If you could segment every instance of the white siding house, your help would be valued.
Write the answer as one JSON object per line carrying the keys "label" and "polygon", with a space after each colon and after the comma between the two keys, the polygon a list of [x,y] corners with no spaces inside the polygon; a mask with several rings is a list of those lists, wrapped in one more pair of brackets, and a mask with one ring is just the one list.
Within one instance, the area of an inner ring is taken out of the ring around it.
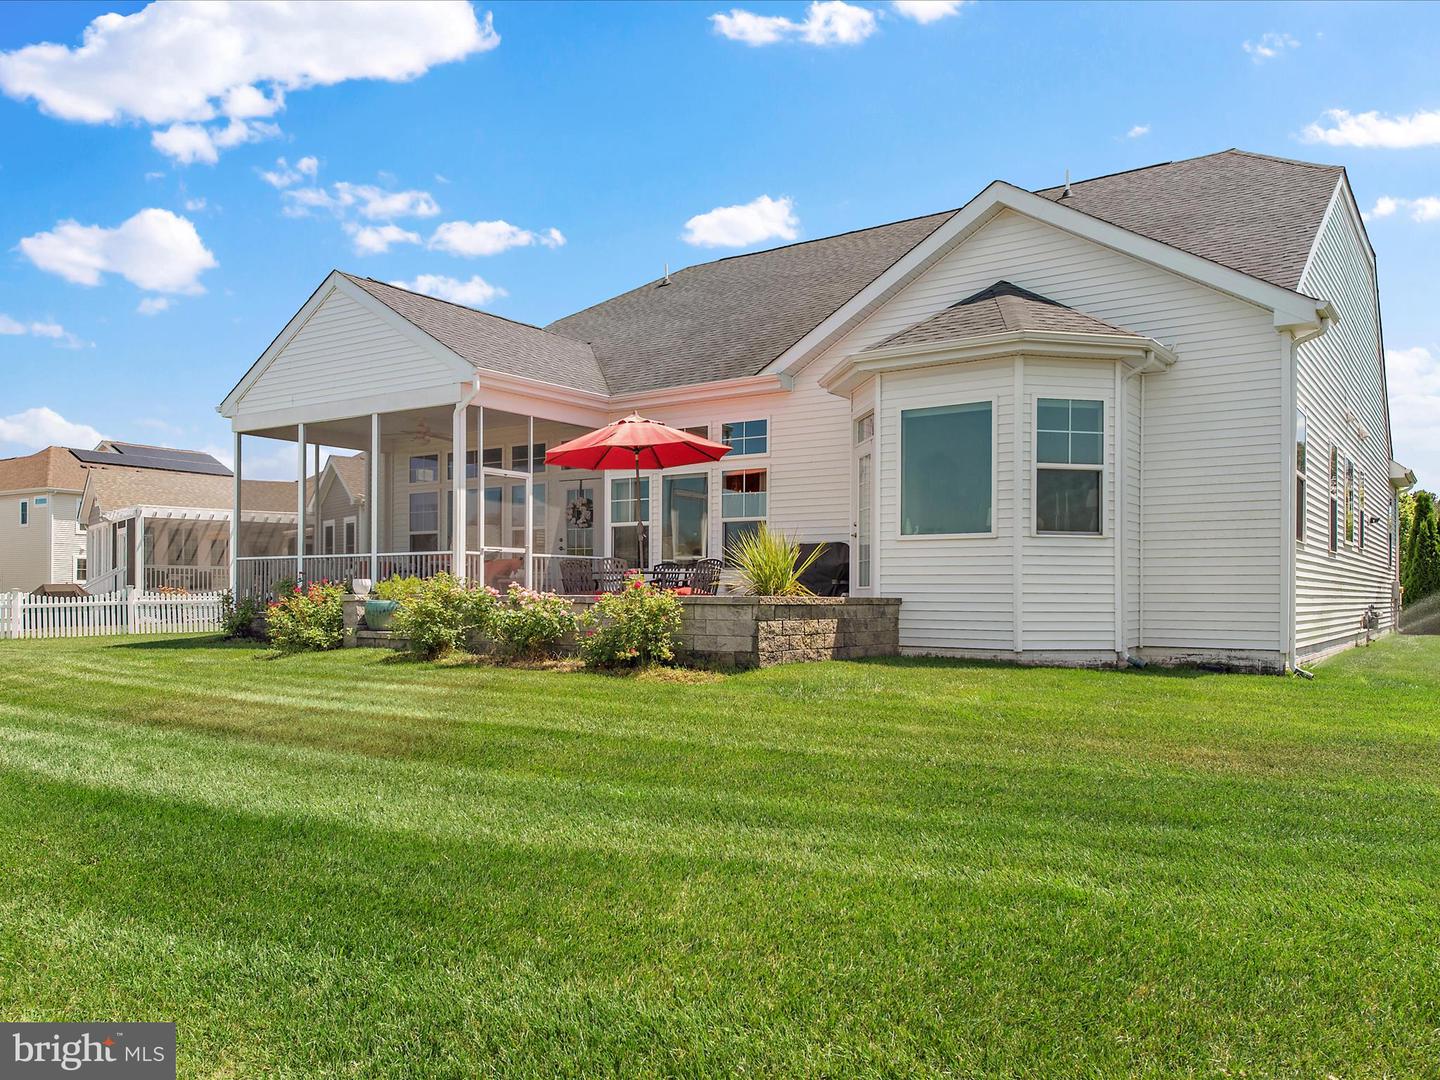
{"label": "white siding house", "polygon": [[70,450],[62,447],[49,447],[28,456],[0,460],[0,593],[14,590],[29,591],[43,584],[66,584],[84,580],[87,570],[85,558],[85,531],[78,514],[79,499],[84,480],[84,470]]}
{"label": "white siding house", "polygon": [[[296,443],[297,479],[318,477],[318,447],[365,453],[365,477],[343,486],[366,519],[358,548],[239,559],[237,582],[452,571],[474,578],[557,586],[559,563],[615,555],[640,563],[723,554],[728,538],[762,520],[805,541],[843,545],[851,562],[840,590],[901,598],[901,644],[909,652],[1091,665],[1142,659],[1277,671],[1358,639],[1373,605],[1378,630],[1394,625],[1392,463],[1373,259],[1343,170],[1230,151],[1034,193],[996,182],[958,210],[691,267],[550,324],[534,328],[338,272],[331,274],[220,406],[236,432],[237,473],[254,439]],[[631,478],[543,468],[544,448],[633,411],[731,443],[733,452],[717,464],[643,478],[647,550],[636,552]],[[1329,445],[1336,446],[1338,542],[1329,547]],[[1297,474],[1297,415],[1306,433],[1304,476]]]}

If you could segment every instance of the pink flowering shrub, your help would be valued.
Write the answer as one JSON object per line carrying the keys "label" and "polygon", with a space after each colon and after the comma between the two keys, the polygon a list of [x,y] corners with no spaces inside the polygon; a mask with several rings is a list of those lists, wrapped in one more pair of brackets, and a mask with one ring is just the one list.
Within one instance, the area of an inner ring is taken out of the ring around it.
{"label": "pink flowering shrub", "polygon": [[342,586],[321,580],[302,588],[292,586],[290,591],[268,605],[266,613],[267,634],[273,649],[283,653],[335,649],[341,644],[343,636]]}
{"label": "pink flowering shrub", "polygon": [[575,630],[576,622],[571,603],[568,599],[553,593],[542,593],[511,583],[506,595],[497,602],[488,625],[488,634],[501,653],[512,657],[532,659],[554,655],[561,641]]}
{"label": "pink flowering shrub", "polygon": [[586,665],[595,668],[636,667],[672,661],[680,632],[682,608],[675,591],[657,589],[637,576],[630,578],[619,592],[598,596],[594,606],[580,618],[580,652]]}

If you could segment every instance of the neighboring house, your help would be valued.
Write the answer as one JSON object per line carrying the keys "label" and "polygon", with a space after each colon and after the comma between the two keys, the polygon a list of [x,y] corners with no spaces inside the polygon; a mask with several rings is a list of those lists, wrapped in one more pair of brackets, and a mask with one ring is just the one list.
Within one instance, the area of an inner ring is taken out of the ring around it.
{"label": "neighboring house", "polygon": [[[555,585],[557,560],[617,555],[639,563],[714,555],[759,523],[848,549],[851,593],[902,597],[901,640],[905,652],[1109,664],[1127,656],[1277,670],[1354,642],[1372,608],[1382,629],[1394,625],[1397,488],[1413,478],[1392,459],[1374,257],[1344,170],[1233,150],[1033,192],[996,181],[960,209],[689,267],[539,329],[340,272],[330,274],[219,407],[235,430],[237,470],[264,440],[346,448],[369,454],[361,489],[370,529],[361,554],[241,558],[239,587],[258,592],[282,578],[452,571],[477,579]],[[544,469],[544,449],[634,410],[732,445],[722,463],[643,477]],[[635,551],[635,516],[649,523],[648,551]]]}
{"label": "neighboring house", "polygon": [[365,511],[366,473],[366,454],[351,455],[330,455],[321,474],[318,489],[318,504],[313,516],[314,520],[307,532],[307,550],[313,553],[315,528],[319,528],[320,542],[318,553],[329,555],[345,554],[351,555],[368,550],[368,518]]}
{"label": "neighboring house", "polygon": [[0,592],[18,590],[28,592],[44,584],[83,582],[87,574],[85,531],[78,512],[85,471],[80,461],[66,448],[52,446],[26,456],[0,459]]}
{"label": "neighboring house", "polygon": [[[230,587],[229,521],[234,497],[234,480],[230,470],[212,456],[201,452],[108,442],[95,452],[85,452],[85,480],[80,502],[81,519],[87,527],[90,593],[107,593],[134,585],[148,591],[164,589],[209,592]],[[247,536],[256,553],[293,552],[297,509],[294,481],[246,480],[243,497],[248,527]]]}

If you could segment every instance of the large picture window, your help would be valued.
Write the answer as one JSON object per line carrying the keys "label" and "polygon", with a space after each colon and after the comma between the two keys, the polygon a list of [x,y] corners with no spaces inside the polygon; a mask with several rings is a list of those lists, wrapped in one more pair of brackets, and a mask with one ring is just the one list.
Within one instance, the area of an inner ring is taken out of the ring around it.
{"label": "large picture window", "polygon": [[993,405],[986,401],[901,411],[901,534],[910,536],[929,535],[981,534],[993,531]]}
{"label": "large picture window", "polygon": [[1104,440],[1104,403],[1099,400],[1038,398],[1036,413],[1035,527],[1038,533],[1099,535],[1102,530],[1101,500],[1103,479]]}
{"label": "large picture window", "polygon": [[696,560],[705,557],[708,532],[708,475],[698,474],[665,477],[663,481],[662,559],[669,561]]}
{"label": "large picture window", "polygon": [[766,519],[768,512],[768,472],[763,469],[723,472],[722,477],[721,506],[723,553],[728,558],[733,545],[742,536],[755,533]]}

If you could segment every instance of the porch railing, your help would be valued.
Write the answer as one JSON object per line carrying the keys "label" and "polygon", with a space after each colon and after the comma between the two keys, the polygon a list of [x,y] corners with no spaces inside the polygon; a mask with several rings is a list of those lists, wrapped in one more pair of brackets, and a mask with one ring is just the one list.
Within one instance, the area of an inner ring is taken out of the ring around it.
{"label": "porch railing", "polygon": [[145,566],[145,590],[151,592],[166,589],[184,590],[190,592],[217,592],[229,588],[229,568],[225,566],[219,567],[205,567],[161,564]]}
{"label": "porch railing", "polygon": [[124,578],[126,568],[122,565],[114,568],[84,582],[83,586],[86,592],[91,595],[107,595],[114,592],[122,591],[125,587]]}
{"label": "porch railing", "polygon": [[276,586],[286,580],[294,581],[296,572],[296,561],[294,556],[263,556],[259,557],[242,557],[237,560],[237,580],[235,584],[235,596],[263,599],[275,596]]}
{"label": "porch railing", "polygon": [[307,555],[304,560],[305,576],[307,581],[327,581],[339,583],[348,582],[357,577],[369,578],[371,566],[369,554],[333,554],[329,555]]}

